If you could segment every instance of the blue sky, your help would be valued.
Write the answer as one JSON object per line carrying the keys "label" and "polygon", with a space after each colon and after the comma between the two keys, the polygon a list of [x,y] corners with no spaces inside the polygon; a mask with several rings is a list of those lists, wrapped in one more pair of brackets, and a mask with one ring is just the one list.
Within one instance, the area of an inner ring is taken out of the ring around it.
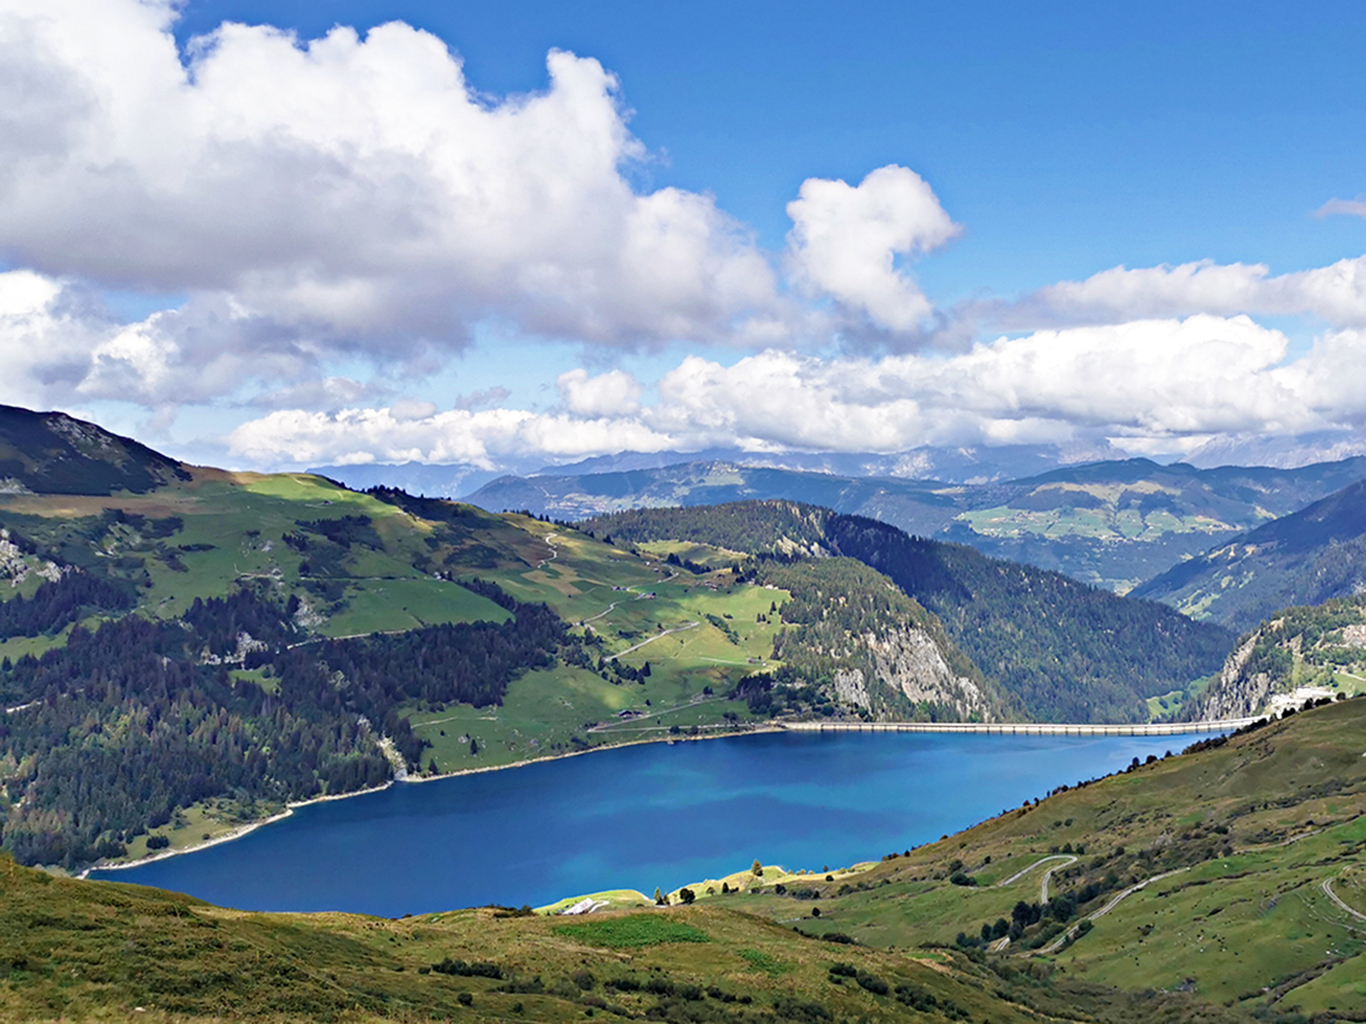
{"label": "blue sky", "polygon": [[[921,445],[1110,439],[1131,451],[1176,454],[1227,436],[1361,431],[1366,403],[1342,383],[1366,367],[1366,168],[1362,129],[1366,8],[1347,4],[1029,4],[190,2],[179,7],[122,0],[0,1],[0,39],[18,73],[0,98],[16,114],[0,153],[17,171],[0,185],[0,345],[13,369],[0,400],[85,413],[193,459],[268,467],[336,462],[565,460],[625,448],[745,447],[896,451]],[[575,88],[549,81],[546,54],[570,51]],[[450,55],[426,49],[420,35],[366,34],[392,20],[437,37]],[[355,39],[316,44],[337,26],[354,26]],[[470,103],[450,100],[451,74]]]}
{"label": "blue sky", "polygon": [[435,33],[463,57],[472,84],[497,96],[545,88],[545,52],[554,47],[597,58],[621,79],[633,131],[659,159],[642,172],[643,182],[709,192],[776,249],[791,226],[783,209],[808,176],[854,179],[891,162],[911,167],[932,183],[949,211],[970,228],[962,243],[919,268],[920,278],[949,300],[985,289],[1005,295],[1122,263],[1137,266],[1200,260],[1267,262],[1279,272],[1319,265],[1362,252],[1366,231],[1358,220],[1310,217],[1327,198],[1363,192],[1366,8],[1359,4],[1188,3],[576,3],[265,2],[190,2],[176,33],[182,41],[231,19],[279,25],[313,38],[339,23],[365,28],[396,18]]}

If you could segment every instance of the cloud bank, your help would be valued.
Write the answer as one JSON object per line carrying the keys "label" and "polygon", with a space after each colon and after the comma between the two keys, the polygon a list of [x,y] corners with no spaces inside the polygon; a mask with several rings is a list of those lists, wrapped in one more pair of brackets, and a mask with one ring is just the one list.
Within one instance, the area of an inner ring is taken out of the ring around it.
{"label": "cloud bank", "polygon": [[[912,269],[964,232],[917,172],[895,164],[871,170],[858,183],[809,177],[785,208],[793,224],[781,252],[766,251],[706,193],[633,187],[631,172],[650,156],[630,131],[618,81],[594,59],[552,50],[544,90],[505,98],[480,95],[443,41],[396,21],[361,34],[343,26],[310,41],[270,27],[227,24],[177,50],[174,0],[0,0],[0,261],[0,401],[31,406],[126,402],[168,417],[184,407],[238,410],[224,443],[234,459],[261,466],[378,461],[467,462],[487,466],[529,452],[560,460],[613,451],[738,447],[892,452],[923,445],[1057,441],[1105,435],[1147,450],[1183,450],[1213,435],[1361,427],[1366,419],[1366,256],[1278,275],[1264,264],[1202,262],[1106,270],[1024,295],[937,308]],[[481,326],[492,336],[572,342],[598,368],[627,351],[678,353],[654,379],[558,365],[549,409],[506,408],[518,368],[464,396],[421,394],[423,378],[453,364]],[[177,297],[164,309],[127,323],[103,303],[109,290]],[[1288,340],[1253,317],[1305,317],[1319,333],[1311,351],[1288,360]],[[1360,199],[1329,201],[1319,214],[1362,214]],[[732,349],[734,360],[686,353]]]}
{"label": "cloud bank", "polygon": [[402,359],[424,344],[458,350],[474,322],[495,316],[533,334],[567,336],[609,346],[649,345],[677,338],[722,341],[781,314],[774,272],[743,230],[704,195],[668,188],[638,195],[621,170],[646,154],[627,128],[616,81],[596,60],[556,51],[549,54],[547,90],[490,103],[467,83],[459,59],[436,37],[397,22],[376,27],[363,38],[345,26],[309,42],[270,27],[226,24],[178,54],[171,32],[177,5],[167,0],[6,0],[0,17],[0,242],[13,264],[126,289],[230,296],[241,317],[272,326],[284,349],[306,337],[316,346]]}
{"label": "cloud bank", "polygon": [[566,409],[555,413],[454,411],[402,422],[383,409],[349,409],[332,415],[277,413],[242,425],[228,439],[234,455],[264,463],[338,461],[462,461],[489,466],[503,455],[530,448],[564,460],[613,451],[693,450],[733,445],[752,450],[780,449],[895,452],[923,445],[1032,443],[1109,436],[1141,448],[1157,440],[1169,450],[1194,447],[1215,434],[1249,432],[1291,433],[1366,422],[1366,335],[1352,330],[1329,333],[1307,355],[1286,364],[1287,338],[1245,317],[1198,316],[1042,331],[1018,338],[1003,337],[956,355],[906,354],[872,358],[820,358],[770,349],[727,365],[692,355],[656,381],[657,403],[637,406],[642,386],[620,370],[594,378],[579,370],[560,378]]}

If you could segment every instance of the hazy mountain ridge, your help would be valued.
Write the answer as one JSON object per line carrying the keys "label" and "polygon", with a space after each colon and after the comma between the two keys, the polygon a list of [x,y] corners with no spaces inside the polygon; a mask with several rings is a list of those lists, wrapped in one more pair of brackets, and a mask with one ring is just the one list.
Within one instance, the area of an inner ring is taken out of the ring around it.
{"label": "hazy mountain ridge", "polygon": [[504,460],[499,471],[471,464],[371,463],[314,467],[308,470],[360,489],[383,484],[434,497],[465,497],[497,477],[577,476],[660,469],[698,462],[724,462],[748,468],[810,472],[853,477],[882,476],[909,479],[930,479],[953,483],[979,483],[1023,477],[1072,464],[1124,457],[1122,452],[1105,441],[1063,444],[945,447],[924,447],[893,454],[846,452],[755,452],[734,448],[716,448],[697,451],[621,452],[560,464],[523,459]]}
{"label": "hazy mountain ridge", "polygon": [[1366,457],[1290,470],[1230,467],[1203,471],[1183,464],[1164,466],[1143,458],[1056,468],[1038,476],[971,486],[934,481],[803,472],[714,461],[571,476],[502,477],[471,494],[470,501],[491,510],[517,508],[570,520],[642,507],[709,505],[738,500],[789,499],[879,519],[913,534],[966,543],[987,554],[1060,571],[1080,580],[1123,592],[1227,538],[1297,509],[1366,475]]}
{"label": "hazy mountain ridge", "polygon": [[1135,590],[1134,596],[1163,601],[1191,615],[1246,630],[1289,606],[1310,605],[1366,591],[1366,481],[1359,481],[1304,508],[1237,537],[1150,580]]}

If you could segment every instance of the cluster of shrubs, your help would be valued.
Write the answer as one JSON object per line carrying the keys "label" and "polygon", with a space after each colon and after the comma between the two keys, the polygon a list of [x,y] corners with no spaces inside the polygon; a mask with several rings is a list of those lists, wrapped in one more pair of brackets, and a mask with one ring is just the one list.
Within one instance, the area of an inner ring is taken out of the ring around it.
{"label": "cluster of shrubs", "polygon": [[498,965],[487,962],[478,962],[468,963],[463,960],[446,958],[440,962],[431,964],[430,971],[451,976],[470,977],[483,977],[501,981],[505,976],[502,970]]}
{"label": "cluster of shrubs", "polygon": [[643,683],[653,673],[648,660],[638,669],[623,663],[618,659],[609,660],[604,657],[600,656],[597,665],[597,671],[605,679],[618,685],[624,681]]}
{"label": "cluster of shrubs", "polygon": [[863,989],[879,996],[885,996],[891,993],[899,1002],[922,1013],[937,1012],[951,1020],[971,1020],[970,1014],[958,1006],[951,999],[941,999],[928,991],[910,984],[899,985],[893,990],[890,984],[882,978],[846,963],[836,963],[829,968],[828,980],[834,984],[842,984],[848,979],[853,981]]}
{"label": "cluster of shrubs", "polygon": [[1117,886],[1119,879],[1112,871],[1103,881],[1091,883],[1076,892],[1061,893],[1045,904],[1019,901],[1012,910],[1011,921],[999,917],[994,923],[983,923],[979,935],[958,934],[956,944],[963,948],[978,948],[1007,936],[1016,943],[1025,936],[1027,931],[1037,925],[1045,925],[1035,935],[1031,944],[1035,949],[1054,936],[1071,920],[1076,916],[1077,908]]}

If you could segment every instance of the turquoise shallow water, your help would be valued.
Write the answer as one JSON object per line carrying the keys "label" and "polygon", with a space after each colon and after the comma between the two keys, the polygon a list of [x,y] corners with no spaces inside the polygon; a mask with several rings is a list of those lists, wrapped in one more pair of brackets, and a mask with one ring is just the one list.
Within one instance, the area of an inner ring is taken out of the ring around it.
{"label": "turquoise shallow water", "polygon": [[265,910],[343,910],[390,916],[493,903],[541,905],[569,895],[620,887],[652,892],[743,869],[756,857],[791,868],[839,867],[937,839],[1055,788],[1124,768],[1132,758],[1178,750],[1200,736],[1083,738],[944,734],[792,734],[774,733],[699,742],[640,745],[505,770],[391,788],[359,797],[311,805],[239,840],[127,870],[92,873],[95,877],[178,890],[229,907]]}

